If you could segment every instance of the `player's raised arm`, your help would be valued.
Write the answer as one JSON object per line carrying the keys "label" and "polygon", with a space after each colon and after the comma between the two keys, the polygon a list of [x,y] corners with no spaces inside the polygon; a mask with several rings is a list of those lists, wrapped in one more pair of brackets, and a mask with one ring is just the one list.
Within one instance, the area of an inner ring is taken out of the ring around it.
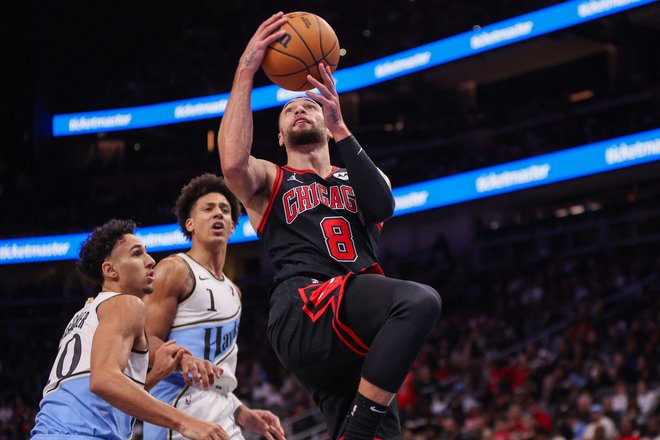
{"label": "player's raised arm", "polygon": [[341,113],[340,103],[331,70],[328,66],[319,63],[319,69],[323,82],[318,81],[309,74],[307,79],[321,93],[306,92],[309,97],[318,101],[322,104],[325,123],[332,136],[343,159],[356,195],[357,200],[365,220],[374,223],[379,223],[388,219],[393,215],[395,204],[389,179],[375,165],[346,126]]}
{"label": "player's raised arm", "polygon": [[281,17],[284,15],[280,12],[273,15],[261,24],[249,42],[239,61],[230,95],[219,129],[218,140],[221,168],[226,181],[230,188],[243,203],[248,205],[255,194],[267,186],[268,166],[272,167],[272,173],[275,174],[274,166],[269,162],[257,159],[250,155],[253,137],[253,122],[251,106],[251,97],[254,75],[260,67],[267,49],[269,45],[284,35],[284,31],[278,29],[287,21]]}

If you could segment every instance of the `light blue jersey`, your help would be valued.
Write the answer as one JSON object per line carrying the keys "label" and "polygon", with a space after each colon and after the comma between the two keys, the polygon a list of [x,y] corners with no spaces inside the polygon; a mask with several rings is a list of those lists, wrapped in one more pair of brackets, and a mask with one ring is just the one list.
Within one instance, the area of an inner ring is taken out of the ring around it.
{"label": "light blue jersey", "polygon": [[[209,391],[187,387],[180,371],[175,372],[161,381],[151,390],[151,394],[158,399],[194,417],[218,423],[229,433],[222,419],[233,416],[234,411],[241,404],[231,392],[238,386],[235,376],[238,348],[236,344],[241,313],[241,301],[237,287],[227,278],[218,279],[204,267],[185,254],[176,254],[188,264],[195,282],[192,292],[179,303],[171,330],[166,340],[176,339],[176,344],[184,347],[191,351],[193,356],[208,360],[220,366],[224,372]],[[167,439],[177,439],[177,433],[151,424],[144,423],[144,440]],[[236,426],[236,430],[240,436],[240,431]]]}
{"label": "light blue jersey", "polygon": [[[60,341],[58,352],[47,383],[44,390],[39,412],[36,417],[36,423],[31,433],[33,440],[42,440],[77,439],[81,440],[98,439],[114,439],[126,440],[132,436],[133,418],[113,407],[107,402],[90,391],[89,384],[92,341],[98,325],[97,307],[104,301],[120,294],[115,292],[101,292],[94,298],[90,298],[82,309],[69,322]],[[124,374],[140,385],[144,386],[148,364],[148,351],[142,352],[133,350],[130,354]]]}

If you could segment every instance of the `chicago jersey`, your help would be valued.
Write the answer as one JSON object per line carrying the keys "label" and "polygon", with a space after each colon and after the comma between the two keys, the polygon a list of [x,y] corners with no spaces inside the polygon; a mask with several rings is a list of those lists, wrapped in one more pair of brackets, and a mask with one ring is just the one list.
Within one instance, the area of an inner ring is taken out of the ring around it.
{"label": "chicago jersey", "polygon": [[[99,323],[97,313],[98,306],[103,302],[120,294],[115,292],[101,292],[94,298],[90,298],[82,309],[69,322],[60,341],[57,355],[44,390],[39,412],[36,417],[36,423],[31,433],[34,439],[56,436],[77,437],[91,437],[113,439],[127,439],[131,437],[134,418],[113,407],[107,402],[89,390],[92,341]],[[131,350],[124,374],[140,385],[144,386],[148,365],[148,351]]]}
{"label": "chicago jersey", "polygon": [[256,230],[277,271],[275,278],[276,283],[295,275],[314,275],[329,278],[349,272],[358,272],[376,263],[381,228],[380,224],[364,223],[348,174],[345,169],[333,167],[331,174],[324,178],[310,170],[297,170],[288,166],[278,167],[268,206]]}

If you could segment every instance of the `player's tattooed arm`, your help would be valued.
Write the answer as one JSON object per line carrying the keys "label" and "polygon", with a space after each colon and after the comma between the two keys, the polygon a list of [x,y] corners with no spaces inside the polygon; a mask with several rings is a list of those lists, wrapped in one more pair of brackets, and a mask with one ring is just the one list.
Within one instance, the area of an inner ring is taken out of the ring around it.
{"label": "player's tattooed arm", "polygon": [[320,63],[318,67],[323,81],[321,82],[310,75],[306,76],[308,80],[320,93],[315,93],[311,91],[306,91],[306,95],[322,104],[323,109],[324,119],[327,127],[336,142],[340,141],[352,135],[342,117],[340,102],[330,67]]}
{"label": "player's tattooed arm", "polygon": [[191,294],[195,286],[195,280],[194,275],[191,269],[189,267],[189,270],[185,278],[184,283],[186,287],[186,291],[183,295],[187,296]]}
{"label": "player's tattooed arm", "polygon": [[335,125],[338,125],[344,122],[342,118],[341,115],[337,109],[334,109],[329,112],[329,116]]}
{"label": "player's tattooed arm", "polygon": [[252,49],[245,59],[244,62],[245,67],[249,67],[252,66],[256,54],[256,50]]}

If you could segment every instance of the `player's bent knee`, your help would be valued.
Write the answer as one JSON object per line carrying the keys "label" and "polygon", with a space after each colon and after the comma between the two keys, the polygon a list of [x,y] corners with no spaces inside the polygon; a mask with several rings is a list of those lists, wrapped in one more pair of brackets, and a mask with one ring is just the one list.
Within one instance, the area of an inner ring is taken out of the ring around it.
{"label": "player's bent knee", "polygon": [[438,292],[433,288],[424,284],[414,283],[414,293],[409,296],[415,317],[421,321],[430,323],[432,326],[440,316],[442,304],[441,298]]}

